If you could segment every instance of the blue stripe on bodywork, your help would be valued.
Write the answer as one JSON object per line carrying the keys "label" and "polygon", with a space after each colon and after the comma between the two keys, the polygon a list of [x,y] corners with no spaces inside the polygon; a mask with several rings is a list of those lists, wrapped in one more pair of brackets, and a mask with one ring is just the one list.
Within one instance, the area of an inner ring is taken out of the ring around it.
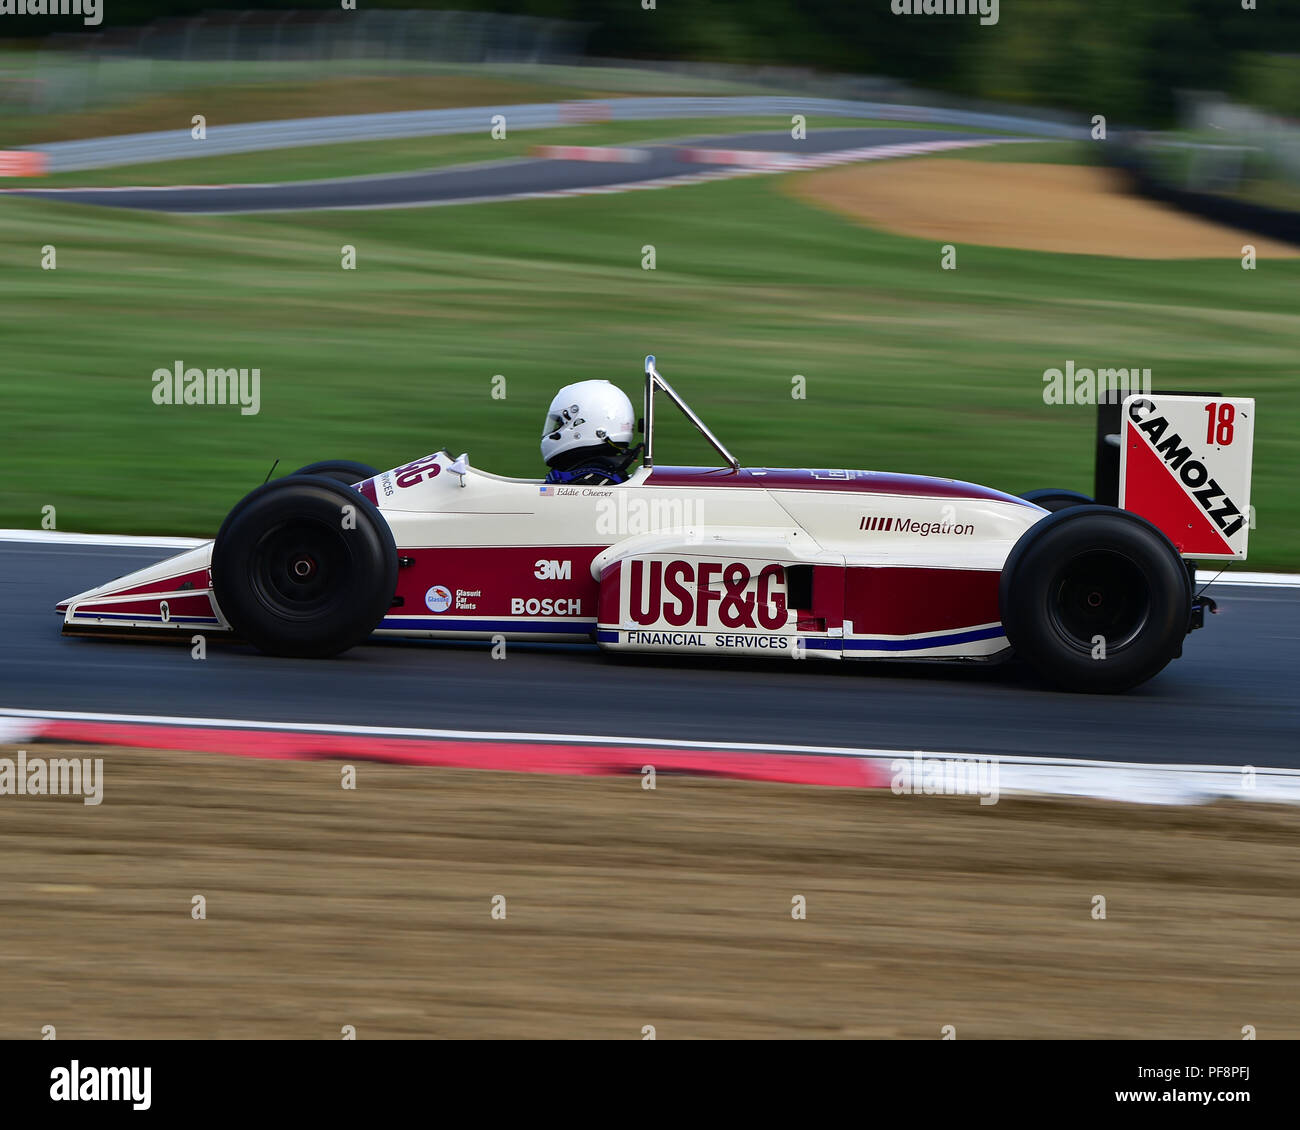
{"label": "blue stripe on bodywork", "polygon": [[1001,626],[997,626],[911,640],[887,639],[852,639],[843,641],[846,650],[912,651],[991,639],[1005,636],[1005,631]]}

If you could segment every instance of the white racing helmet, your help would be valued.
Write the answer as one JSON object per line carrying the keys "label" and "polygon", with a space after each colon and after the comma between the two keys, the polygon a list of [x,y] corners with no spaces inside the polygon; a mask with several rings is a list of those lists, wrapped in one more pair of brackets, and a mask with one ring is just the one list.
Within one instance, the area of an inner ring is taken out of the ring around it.
{"label": "white racing helmet", "polygon": [[565,386],[556,395],[550,405],[541,442],[541,452],[547,464],[554,466],[557,459],[569,453],[588,448],[610,450],[609,443],[625,446],[632,441],[635,425],[634,410],[629,398],[608,380],[587,380]]}

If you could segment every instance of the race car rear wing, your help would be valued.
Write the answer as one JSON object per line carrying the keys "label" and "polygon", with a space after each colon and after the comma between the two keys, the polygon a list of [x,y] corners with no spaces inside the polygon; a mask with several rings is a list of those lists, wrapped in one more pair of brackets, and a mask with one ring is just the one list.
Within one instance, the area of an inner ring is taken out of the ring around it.
{"label": "race car rear wing", "polygon": [[[1108,389],[1099,396],[1096,425],[1093,499],[1103,505],[1119,506],[1119,481],[1121,457],[1121,407],[1127,393]],[[1155,394],[1161,396],[1206,396],[1217,397],[1219,393],[1197,393],[1172,390],[1157,390]]]}
{"label": "race car rear wing", "polygon": [[1113,393],[1099,406],[1094,477],[1094,500],[1140,514],[1162,530],[1185,559],[1245,560],[1252,515],[1250,498],[1255,400],[1207,393],[1153,392],[1123,396]]}

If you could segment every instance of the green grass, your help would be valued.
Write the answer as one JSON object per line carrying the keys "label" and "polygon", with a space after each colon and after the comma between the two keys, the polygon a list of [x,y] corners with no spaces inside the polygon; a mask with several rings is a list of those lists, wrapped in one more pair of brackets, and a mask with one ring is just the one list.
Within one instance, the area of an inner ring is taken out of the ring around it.
{"label": "green grass", "polygon": [[[508,131],[506,139],[492,139],[486,114],[482,133],[462,134],[292,148],[59,173],[37,179],[0,177],[0,188],[255,183],[307,180],[392,173],[526,156],[534,145],[620,145],[639,142],[789,129],[787,117],[719,118],[614,122],[556,128]],[[809,130],[872,127],[912,129],[948,129],[957,128],[896,122],[826,118],[810,124]],[[196,152],[202,152],[202,142],[194,142]]]}
{"label": "green grass", "polygon": [[999,163],[1044,163],[1066,165],[1081,165],[1102,164],[1102,157],[1095,147],[1096,143],[1077,141],[1035,141],[1029,143],[997,144],[982,147],[939,153],[935,157],[947,159],[972,160]]}
{"label": "green grass", "polygon": [[[746,464],[859,467],[952,475],[1018,492],[1046,485],[1089,490],[1093,419],[1088,408],[1043,405],[1042,371],[1065,365],[1150,367],[1159,385],[1258,397],[1252,567],[1300,567],[1300,498],[1293,487],[1300,433],[1300,262],[1265,261],[1248,273],[1234,260],[1145,262],[963,246],[958,271],[940,271],[937,245],[873,231],[785,197],[775,176],[650,192],[445,208],[233,217],[156,216],[8,198],[0,202],[0,407],[7,428],[0,483],[0,525],[35,528],[51,504],[60,529],[212,534],[226,510],[280,458],[282,471],[321,457],[349,457],[388,467],[444,445],[501,474],[538,474],[541,418],[556,387],[579,378],[609,376],[637,397],[642,354],[657,352],[662,370]],[[179,359],[196,366],[257,366],[262,370],[261,414],[244,418],[231,408],[154,406],[150,373]],[[661,461],[709,462],[710,452],[669,413],[658,452]],[[58,270],[39,270],[41,245],[57,246]],[[341,245],[357,247],[359,269],[339,270]],[[658,270],[641,270],[642,245],[655,244]],[[792,375],[807,377],[807,400],[791,399]],[[507,398],[492,399],[494,373],[507,377]]]}

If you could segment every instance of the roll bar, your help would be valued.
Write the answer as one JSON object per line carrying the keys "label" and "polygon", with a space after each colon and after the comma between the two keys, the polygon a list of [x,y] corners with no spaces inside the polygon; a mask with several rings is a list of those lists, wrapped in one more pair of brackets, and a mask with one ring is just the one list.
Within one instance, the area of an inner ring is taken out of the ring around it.
{"label": "roll bar", "polygon": [[649,355],[645,358],[644,439],[642,465],[648,468],[653,467],[653,451],[652,447],[654,411],[654,396],[656,389],[662,391],[681,411],[720,455],[733,472],[739,470],[739,462],[668,383],[657,370],[655,355]]}

